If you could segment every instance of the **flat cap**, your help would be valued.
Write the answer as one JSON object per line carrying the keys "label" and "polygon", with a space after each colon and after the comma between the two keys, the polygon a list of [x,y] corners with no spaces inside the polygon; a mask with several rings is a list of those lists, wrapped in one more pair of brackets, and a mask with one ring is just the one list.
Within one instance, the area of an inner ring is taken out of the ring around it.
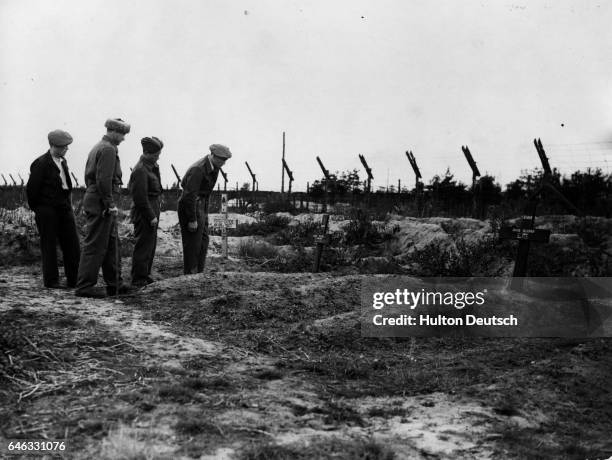
{"label": "flat cap", "polygon": [[232,154],[228,147],[225,146],[220,144],[213,144],[209,146],[212,155],[213,155],[219,158],[226,160],[232,157]]}
{"label": "flat cap", "polygon": [[164,144],[161,140],[156,137],[145,137],[141,139],[141,144],[143,148],[143,153],[157,153],[162,149]]}
{"label": "flat cap", "polygon": [[73,139],[71,135],[67,132],[62,130],[56,129],[58,130],[51,131],[48,135],[48,140],[50,145],[62,147],[66,146],[72,143]]}
{"label": "flat cap", "polygon": [[124,134],[128,134],[130,131],[130,125],[124,121],[119,118],[114,119],[107,119],[104,126],[109,130],[115,131]]}

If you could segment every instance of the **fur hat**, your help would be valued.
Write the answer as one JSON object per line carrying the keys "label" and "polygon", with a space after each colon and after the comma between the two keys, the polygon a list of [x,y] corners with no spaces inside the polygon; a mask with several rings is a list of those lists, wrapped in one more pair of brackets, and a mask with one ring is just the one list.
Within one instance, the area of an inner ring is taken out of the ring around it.
{"label": "fur hat", "polygon": [[49,144],[54,146],[63,147],[68,145],[72,143],[73,139],[71,135],[68,132],[58,129],[53,131],[49,132],[48,137]]}
{"label": "fur hat", "polygon": [[161,140],[156,137],[145,137],[141,139],[141,144],[143,148],[143,153],[157,153],[162,149],[164,144]]}
{"label": "fur hat", "polygon": [[225,146],[220,144],[213,144],[209,146],[211,154],[219,158],[226,160],[232,157],[232,154],[228,147]]}
{"label": "fur hat", "polygon": [[124,134],[128,134],[130,131],[130,125],[124,121],[119,118],[114,119],[107,119],[104,126],[109,130],[115,131]]}

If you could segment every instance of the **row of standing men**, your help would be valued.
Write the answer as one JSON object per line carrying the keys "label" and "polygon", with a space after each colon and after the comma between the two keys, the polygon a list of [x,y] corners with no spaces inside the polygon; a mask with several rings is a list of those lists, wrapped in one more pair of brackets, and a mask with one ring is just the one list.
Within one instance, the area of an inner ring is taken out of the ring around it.
{"label": "row of standing men", "polygon": [[[118,231],[118,211],[117,202],[122,184],[122,174],[118,147],[130,131],[130,125],[119,118],[105,121],[106,133],[89,153],[85,169],[85,191],[82,206],[86,221],[84,241],[80,243],[70,196],[73,188],[65,156],[73,139],[67,131],[55,130],[48,134],[49,150],[31,163],[30,174],[26,189],[29,207],[34,211],[41,245],[43,281],[46,288],[74,288],[76,295],[84,297],[103,297],[109,295],[122,294],[154,282],[151,272],[156,246],[162,188],[158,163],[164,144],[158,137],[145,137],[141,139],[143,153],[132,171],[127,187],[133,199],[130,215],[134,228],[135,241],[131,271],[131,287],[123,282],[121,273],[120,242]],[[212,144],[209,153],[190,166],[181,182],[182,192],[178,204],[178,216],[181,231],[185,274],[203,272],[208,246],[208,202],[215,185],[220,169],[233,154],[225,145]],[[58,243],[63,255],[66,286],[60,283],[56,248]],[[96,286],[101,267],[105,288]]]}

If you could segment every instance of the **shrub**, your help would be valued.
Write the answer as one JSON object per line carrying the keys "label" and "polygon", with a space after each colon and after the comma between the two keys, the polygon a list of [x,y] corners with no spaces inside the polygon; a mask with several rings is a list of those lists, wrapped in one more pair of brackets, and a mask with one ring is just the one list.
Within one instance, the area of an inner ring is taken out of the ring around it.
{"label": "shrub", "polygon": [[419,273],[424,276],[494,276],[498,274],[490,272],[496,261],[508,258],[513,254],[512,249],[508,242],[499,243],[497,239],[492,235],[476,242],[467,242],[462,238],[453,238],[454,245],[444,246],[434,241],[427,245],[423,249],[414,251],[409,257],[407,262],[417,263],[419,267]]}
{"label": "shrub", "polygon": [[268,244],[262,242],[258,242],[251,239],[241,242],[238,246],[238,255],[241,257],[259,259],[272,259],[277,258],[279,254],[278,249]]}
{"label": "shrub", "polygon": [[288,226],[277,233],[273,239],[275,244],[283,245],[287,244],[295,246],[311,246],[315,244],[315,236],[321,232],[321,224],[311,218],[296,225]]}

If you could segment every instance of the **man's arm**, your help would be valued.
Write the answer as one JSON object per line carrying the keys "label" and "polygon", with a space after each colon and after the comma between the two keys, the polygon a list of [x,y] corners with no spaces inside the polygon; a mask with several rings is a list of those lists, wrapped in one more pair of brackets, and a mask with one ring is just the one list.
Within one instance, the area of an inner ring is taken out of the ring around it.
{"label": "man's arm", "polygon": [[155,214],[149,203],[148,196],[148,177],[146,171],[140,168],[136,168],[131,174],[130,183],[130,187],[134,204],[137,209],[144,214],[148,222],[149,222],[156,218]]}
{"label": "man's arm", "polygon": [[197,206],[197,198],[203,176],[203,174],[200,168],[194,167],[189,170],[185,176],[182,184],[184,196],[183,201],[185,207],[185,211],[188,222],[193,222],[197,220],[197,214],[196,210]]}
{"label": "man's arm", "polygon": [[30,171],[30,175],[26,187],[26,192],[28,204],[30,209],[34,210],[39,203],[40,197],[40,189],[43,181],[44,175],[44,169],[38,160],[36,160],[31,164]]}
{"label": "man's arm", "polygon": [[115,208],[116,206],[113,199],[112,192],[112,183],[115,169],[116,157],[116,151],[111,147],[104,147],[99,154],[96,166],[96,185],[98,192],[101,197],[105,209]]}

